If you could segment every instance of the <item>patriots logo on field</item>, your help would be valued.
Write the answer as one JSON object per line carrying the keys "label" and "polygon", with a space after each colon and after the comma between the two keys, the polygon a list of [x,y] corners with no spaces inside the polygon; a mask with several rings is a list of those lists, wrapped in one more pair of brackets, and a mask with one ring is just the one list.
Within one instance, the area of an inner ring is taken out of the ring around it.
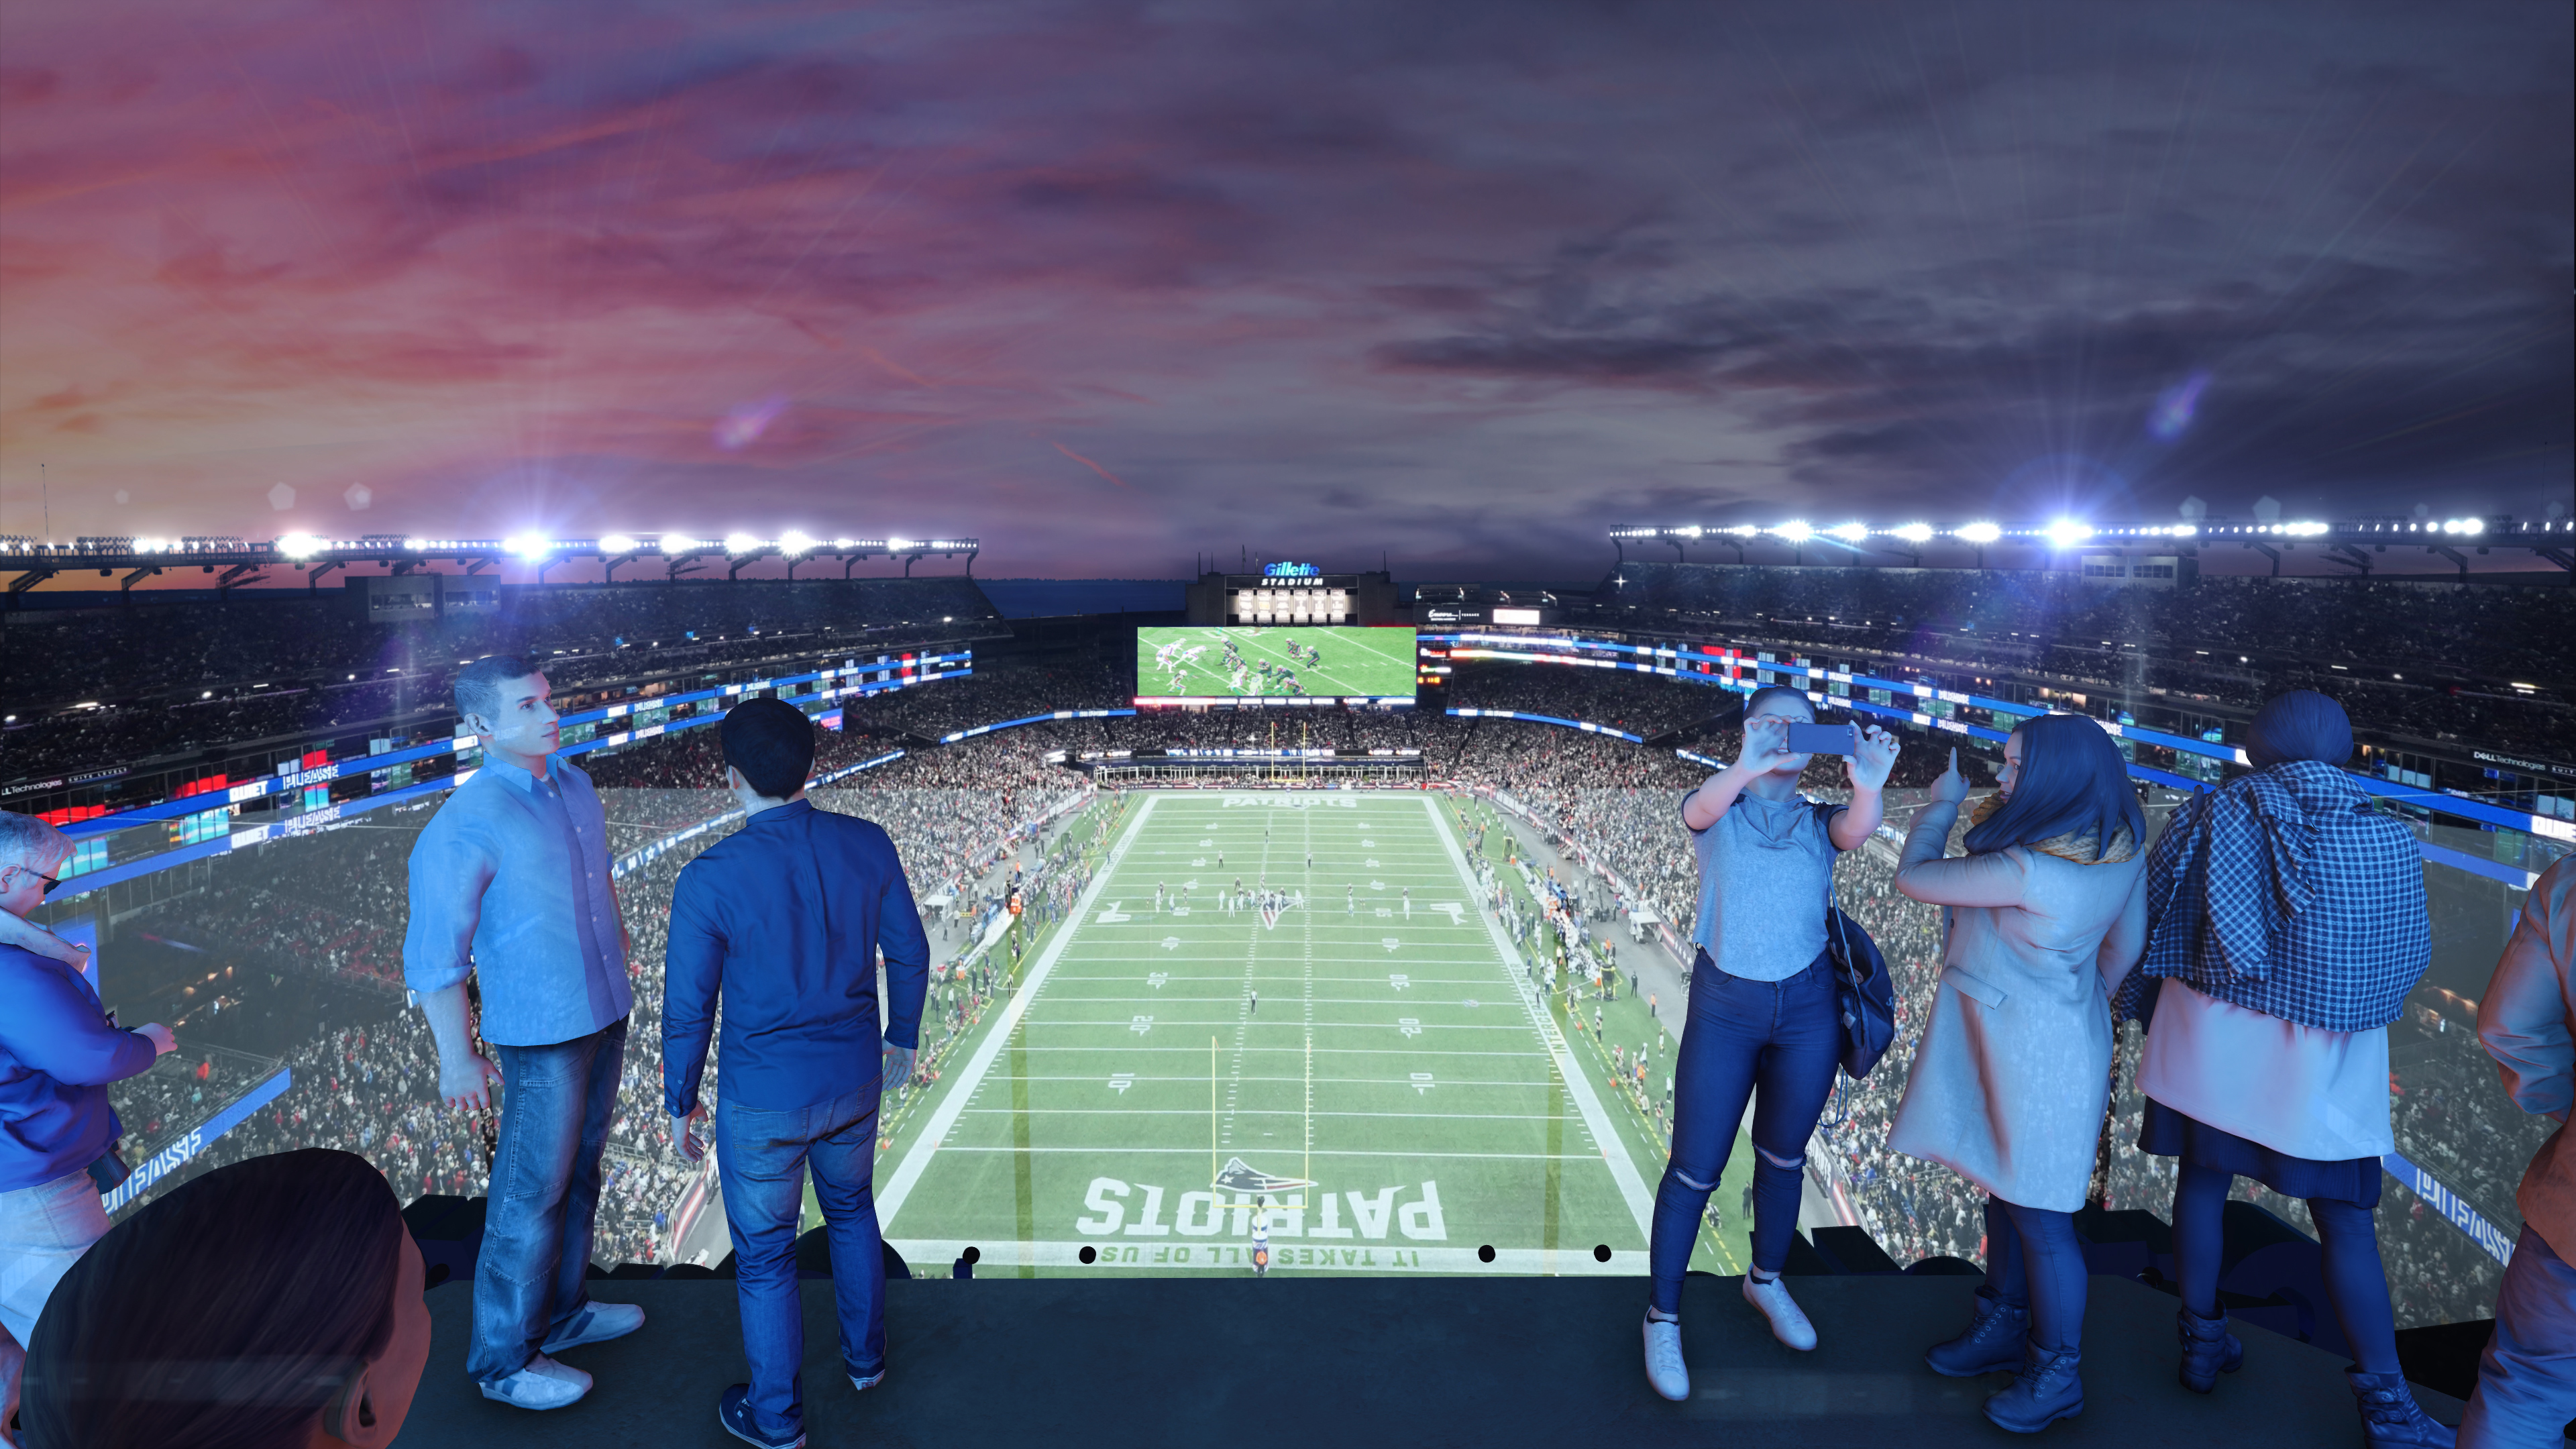
{"label": "patriots logo on field", "polygon": [[1213,1186],[1232,1192],[1261,1194],[1286,1192],[1316,1186],[1312,1180],[1280,1176],[1260,1171],[1236,1157],[1229,1159],[1214,1179]]}

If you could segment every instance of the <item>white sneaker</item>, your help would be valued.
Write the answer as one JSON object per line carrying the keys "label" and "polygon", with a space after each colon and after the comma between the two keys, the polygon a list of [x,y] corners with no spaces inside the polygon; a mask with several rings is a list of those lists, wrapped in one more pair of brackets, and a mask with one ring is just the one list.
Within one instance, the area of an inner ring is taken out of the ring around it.
{"label": "white sneaker", "polygon": [[1800,1351],[1810,1351],[1816,1347],[1818,1338],[1809,1320],[1790,1295],[1783,1279],[1776,1278],[1768,1283],[1757,1283],[1749,1274],[1744,1278],[1743,1297],[1765,1315],[1776,1338],[1787,1346]]}
{"label": "white sneaker", "polygon": [[1659,1395],[1674,1402],[1687,1401],[1691,1395],[1677,1321],[1661,1321],[1649,1316],[1644,1323],[1643,1336],[1646,1371],[1650,1384]]}
{"label": "white sneaker", "polygon": [[545,1338],[539,1352],[550,1354],[570,1348],[626,1336],[640,1329],[645,1319],[644,1309],[637,1305],[593,1302]]}
{"label": "white sneaker", "polygon": [[883,1382],[886,1376],[886,1369],[880,1368],[876,1373],[864,1377],[856,1376],[849,1377],[854,1389],[863,1392],[876,1386]]}
{"label": "white sneaker", "polygon": [[593,1386],[592,1376],[577,1368],[560,1364],[540,1353],[518,1372],[497,1381],[479,1385],[485,1397],[535,1411],[565,1407],[583,1398]]}

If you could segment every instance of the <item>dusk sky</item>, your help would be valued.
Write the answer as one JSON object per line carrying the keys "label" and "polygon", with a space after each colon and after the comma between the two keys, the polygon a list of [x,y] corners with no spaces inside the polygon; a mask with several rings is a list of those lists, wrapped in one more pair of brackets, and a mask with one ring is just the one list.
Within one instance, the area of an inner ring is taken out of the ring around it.
{"label": "dusk sky", "polygon": [[1085,3],[885,5],[17,0],[0,36],[0,533],[51,534],[756,532],[978,534],[987,576],[1178,576],[1198,550],[1510,577],[1597,577],[1611,523],[2173,516],[2186,496],[2239,516],[2268,494],[2297,515],[2565,511],[2576,466],[2571,8],[2564,4],[1941,4]]}

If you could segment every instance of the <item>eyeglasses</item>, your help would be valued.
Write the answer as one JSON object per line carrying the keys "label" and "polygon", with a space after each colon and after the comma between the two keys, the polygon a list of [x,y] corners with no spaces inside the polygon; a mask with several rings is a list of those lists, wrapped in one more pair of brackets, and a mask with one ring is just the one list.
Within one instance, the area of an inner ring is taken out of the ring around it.
{"label": "eyeglasses", "polygon": [[27,866],[12,866],[0,874],[13,873],[22,871],[37,878],[45,883],[40,898],[49,897],[62,883],[59,878],[44,875]]}

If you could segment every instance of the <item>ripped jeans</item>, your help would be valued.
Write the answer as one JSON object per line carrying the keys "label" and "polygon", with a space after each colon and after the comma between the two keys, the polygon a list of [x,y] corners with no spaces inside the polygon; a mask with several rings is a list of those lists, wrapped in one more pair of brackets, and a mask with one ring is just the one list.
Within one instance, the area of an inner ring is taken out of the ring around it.
{"label": "ripped jeans", "polygon": [[1831,967],[1824,955],[1791,978],[1767,982],[1733,977],[1717,969],[1703,951],[1695,963],[1675,1077],[1675,1122],[1672,1153],[1658,1190],[1652,1228],[1653,1305],[1659,1312],[1678,1313],[1681,1288],[1707,1201],[1725,1168],[1749,1098],[1754,1103],[1750,1134],[1755,1149],[1753,1267],[1776,1274],[1785,1264],[1800,1205],[1805,1148],[1836,1079],[1842,1040]]}

